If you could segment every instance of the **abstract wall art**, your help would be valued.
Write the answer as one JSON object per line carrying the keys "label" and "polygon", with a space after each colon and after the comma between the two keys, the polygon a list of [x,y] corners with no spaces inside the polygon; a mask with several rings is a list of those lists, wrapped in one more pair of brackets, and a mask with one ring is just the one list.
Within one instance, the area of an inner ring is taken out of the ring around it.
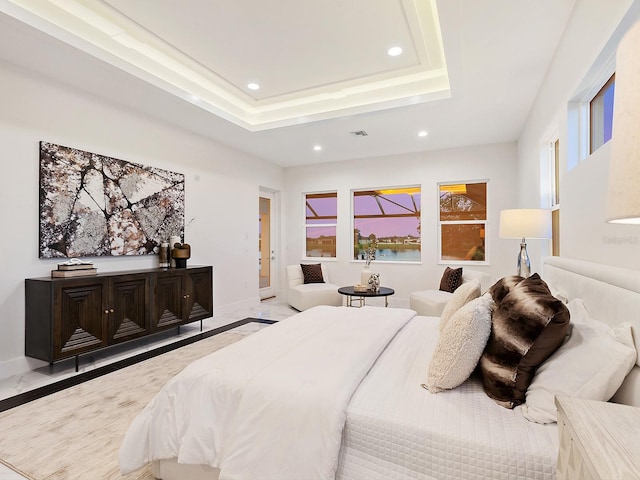
{"label": "abstract wall art", "polygon": [[184,208],[185,178],[183,174],[137,164],[77,149],[40,141],[40,173],[39,254],[41,258],[137,255],[153,254],[158,251],[159,244],[173,235],[183,236],[184,224]]}

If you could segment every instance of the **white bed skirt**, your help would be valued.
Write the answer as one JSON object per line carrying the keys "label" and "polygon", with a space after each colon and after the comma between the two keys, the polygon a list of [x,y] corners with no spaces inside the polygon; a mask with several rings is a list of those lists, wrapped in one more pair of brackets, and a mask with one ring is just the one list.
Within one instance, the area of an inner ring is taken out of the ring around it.
{"label": "white bed skirt", "polygon": [[178,464],[176,458],[156,461],[152,462],[151,466],[152,472],[155,478],[165,480],[218,480],[220,470],[206,465],[192,465]]}

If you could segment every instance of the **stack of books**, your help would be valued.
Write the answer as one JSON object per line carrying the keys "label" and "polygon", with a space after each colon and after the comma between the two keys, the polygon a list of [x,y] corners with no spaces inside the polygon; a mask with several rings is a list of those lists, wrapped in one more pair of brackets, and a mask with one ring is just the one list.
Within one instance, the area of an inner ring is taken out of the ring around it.
{"label": "stack of books", "polygon": [[97,268],[95,268],[92,262],[82,261],[75,259],[70,260],[70,261],[58,264],[58,269],[51,272],[51,277],[71,277],[93,275],[97,275]]}

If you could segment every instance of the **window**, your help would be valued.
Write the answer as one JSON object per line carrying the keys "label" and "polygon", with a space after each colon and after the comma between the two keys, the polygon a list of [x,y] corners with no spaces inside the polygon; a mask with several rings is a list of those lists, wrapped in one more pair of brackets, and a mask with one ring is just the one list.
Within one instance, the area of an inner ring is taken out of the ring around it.
{"label": "window", "polygon": [[486,251],[485,236],[487,220],[486,196],[487,182],[476,182],[478,183],[439,184],[440,209],[439,214],[440,244],[440,262],[486,262]]}
{"label": "window", "polygon": [[559,149],[559,139],[556,139],[551,145],[550,153],[551,159],[551,206],[553,207],[559,205],[560,201],[560,189],[559,182],[560,172]]}
{"label": "window", "polygon": [[590,102],[589,107],[590,129],[590,153],[592,153],[611,139],[612,135],[613,104],[614,100],[615,82],[615,73],[609,79]]}
{"label": "window", "polygon": [[375,247],[375,261],[410,262],[419,262],[421,258],[421,216],[420,212],[421,190],[420,186],[412,186],[375,190],[353,191],[353,214],[354,236],[353,256],[354,260],[363,260],[370,245]]}
{"label": "window", "polygon": [[326,257],[335,258],[336,254],[337,203],[337,192],[330,192],[326,193],[321,193],[305,194],[306,219],[305,223],[306,239],[306,258]]}
{"label": "window", "polygon": [[560,213],[559,203],[560,197],[560,184],[559,180],[560,176],[559,153],[559,139],[556,139],[551,145],[550,151],[551,183],[551,197],[552,219],[552,256],[560,256],[560,234],[559,236],[560,223],[559,219]]}

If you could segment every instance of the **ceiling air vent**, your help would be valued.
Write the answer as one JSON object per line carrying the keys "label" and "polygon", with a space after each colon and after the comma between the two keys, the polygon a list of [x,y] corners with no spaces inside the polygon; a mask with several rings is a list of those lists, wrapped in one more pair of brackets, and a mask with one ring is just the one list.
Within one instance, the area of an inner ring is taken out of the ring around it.
{"label": "ceiling air vent", "polygon": [[349,133],[354,136],[359,136],[363,137],[368,136],[368,133],[364,130],[360,130],[358,131],[354,131]]}

